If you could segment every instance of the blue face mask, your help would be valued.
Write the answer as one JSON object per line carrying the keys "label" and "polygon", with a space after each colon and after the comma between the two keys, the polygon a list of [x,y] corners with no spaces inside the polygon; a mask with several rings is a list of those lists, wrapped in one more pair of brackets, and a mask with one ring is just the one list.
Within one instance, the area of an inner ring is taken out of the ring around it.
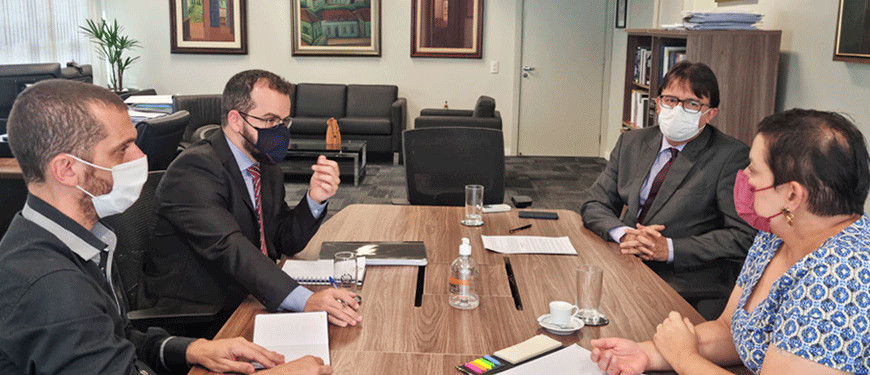
{"label": "blue face mask", "polygon": [[242,134],[243,138],[248,142],[255,146],[256,151],[253,156],[260,162],[267,164],[276,164],[283,161],[286,155],[289,146],[290,136],[290,131],[288,127],[281,124],[270,128],[257,128],[247,124],[257,131],[258,138],[255,144]]}

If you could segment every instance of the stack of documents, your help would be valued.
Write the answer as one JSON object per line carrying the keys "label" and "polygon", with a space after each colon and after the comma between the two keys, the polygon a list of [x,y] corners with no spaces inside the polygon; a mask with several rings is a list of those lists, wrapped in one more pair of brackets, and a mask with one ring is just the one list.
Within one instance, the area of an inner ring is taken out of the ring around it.
{"label": "stack of documents", "polygon": [[756,24],[761,21],[763,15],[758,13],[738,11],[730,11],[726,12],[722,11],[703,12],[683,11],[683,24],[686,29],[695,30],[710,30],[725,29],[729,30],[746,29],[756,29]]}
{"label": "stack of documents", "polygon": [[173,112],[172,95],[133,95],[124,100],[128,107],[128,112],[131,116],[131,120],[134,124],[147,119],[164,116]]}

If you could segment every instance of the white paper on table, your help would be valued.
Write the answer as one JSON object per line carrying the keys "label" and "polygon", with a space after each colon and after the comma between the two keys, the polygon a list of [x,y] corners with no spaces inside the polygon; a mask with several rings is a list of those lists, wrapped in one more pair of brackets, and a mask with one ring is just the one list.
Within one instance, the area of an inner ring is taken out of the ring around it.
{"label": "white paper on table", "polygon": [[489,236],[481,235],[483,243],[485,249],[497,252],[507,254],[531,253],[536,254],[555,254],[576,255],[577,251],[573,246],[567,236],[561,237],[527,236]]}
{"label": "white paper on table", "polygon": [[330,365],[327,312],[321,311],[317,312],[306,312],[263,314],[255,316],[253,342],[268,349],[282,354],[287,363],[306,355],[310,355],[321,358],[325,364]]}
{"label": "white paper on table", "polygon": [[598,365],[591,360],[590,355],[590,351],[575,344],[568,347],[528,362],[500,373],[506,375],[532,375],[549,374],[572,375],[602,375],[607,373],[599,369]]}

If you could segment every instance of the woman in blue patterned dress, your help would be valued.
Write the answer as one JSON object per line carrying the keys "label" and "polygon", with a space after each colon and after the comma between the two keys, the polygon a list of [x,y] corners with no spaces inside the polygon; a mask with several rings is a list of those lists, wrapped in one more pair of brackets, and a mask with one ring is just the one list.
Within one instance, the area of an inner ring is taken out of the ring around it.
{"label": "woman in blue patterned dress", "polygon": [[870,182],[869,157],[862,134],[849,120],[836,113],[794,109],[765,118],[760,124],[750,152],[750,165],[738,174],[735,184],[735,204],[738,214],[759,231],[724,312],[718,319],[695,326],[674,311],[659,325],[652,340],[641,343],[619,338],[592,339],[592,359],[610,374],[635,374],[650,370],[674,370],[681,374],[731,374],[718,366],[743,364],[755,374],[868,374],[870,370],[870,219],[862,213]]}

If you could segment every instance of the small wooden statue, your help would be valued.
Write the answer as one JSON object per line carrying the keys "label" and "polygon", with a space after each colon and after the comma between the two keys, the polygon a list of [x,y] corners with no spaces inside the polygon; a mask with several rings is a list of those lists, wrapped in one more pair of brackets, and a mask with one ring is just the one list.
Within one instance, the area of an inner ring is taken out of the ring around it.
{"label": "small wooden statue", "polygon": [[339,128],[337,120],[335,118],[331,118],[327,121],[326,144],[326,148],[329,150],[341,150],[341,137]]}

